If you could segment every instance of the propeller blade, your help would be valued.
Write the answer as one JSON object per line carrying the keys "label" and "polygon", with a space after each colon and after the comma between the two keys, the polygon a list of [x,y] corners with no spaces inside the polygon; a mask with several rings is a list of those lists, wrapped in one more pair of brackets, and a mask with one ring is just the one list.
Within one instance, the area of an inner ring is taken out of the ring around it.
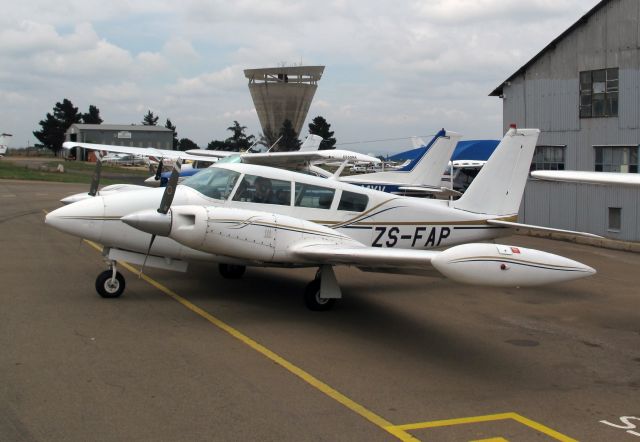
{"label": "propeller blade", "polygon": [[141,268],[140,272],[138,276],[139,278],[143,274],[144,268],[146,264],[147,260],[148,257],[156,236],[154,233],[151,237],[151,239]]}
{"label": "propeller blade", "polygon": [[161,158],[157,167],[156,173],[154,177],[156,181],[160,180],[162,172],[163,172],[163,158]]}
{"label": "propeller blade", "polygon": [[101,173],[101,169],[102,159],[99,152],[95,151],[96,163],[96,168],[92,177],[92,180],[89,192],[88,194],[93,197],[97,194],[100,181]]}
{"label": "propeller blade", "polygon": [[179,177],[181,166],[181,160],[177,159],[174,164],[174,167],[164,192],[159,209],[157,211],[162,214],[167,214],[171,206],[173,200]]}

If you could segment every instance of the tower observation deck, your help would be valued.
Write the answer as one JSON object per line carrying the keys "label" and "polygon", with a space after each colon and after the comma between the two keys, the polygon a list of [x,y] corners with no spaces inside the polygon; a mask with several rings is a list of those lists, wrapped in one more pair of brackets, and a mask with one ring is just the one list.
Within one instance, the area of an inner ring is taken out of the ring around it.
{"label": "tower observation deck", "polygon": [[258,116],[264,134],[276,134],[286,119],[290,120],[295,131],[299,136],[319,81],[324,70],[324,66],[295,66],[293,67],[282,67],[251,69],[244,70],[245,77],[249,79],[249,88]]}

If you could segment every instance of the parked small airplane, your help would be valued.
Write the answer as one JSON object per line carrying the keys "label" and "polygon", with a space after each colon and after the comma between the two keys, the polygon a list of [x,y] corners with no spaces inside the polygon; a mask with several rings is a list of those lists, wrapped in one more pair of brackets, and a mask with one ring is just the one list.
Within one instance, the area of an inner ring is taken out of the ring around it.
{"label": "parked small airplane", "polygon": [[221,162],[178,184],[179,161],[166,189],[153,188],[90,198],[57,209],[46,216],[46,224],[65,232],[101,243],[110,268],[97,276],[96,289],[102,297],[119,297],[125,288],[125,279],[116,269],[118,260],[146,266],[185,271],[190,261],[217,262],[222,276],[230,278],[241,278],[247,266],[282,267],[318,267],[317,277],[306,287],[304,299],[311,310],[327,310],[342,295],[333,270],[334,265],[348,265],[371,271],[429,274],[434,270],[453,280],[469,284],[504,286],[528,286],[572,280],[594,274],[593,268],[567,258],[528,248],[474,242],[492,239],[510,232],[507,228],[523,226],[515,222],[539,131],[535,129],[511,129],[466,193],[456,201],[422,199],[398,196],[341,182],[254,164]]}
{"label": "parked small airplane", "polygon": [[8,147],[6,138],[8,137],[12,137],[12,134],[5,133],[1,133],[0,136],[0,156],[4,156],[7,152],[8,151]]}

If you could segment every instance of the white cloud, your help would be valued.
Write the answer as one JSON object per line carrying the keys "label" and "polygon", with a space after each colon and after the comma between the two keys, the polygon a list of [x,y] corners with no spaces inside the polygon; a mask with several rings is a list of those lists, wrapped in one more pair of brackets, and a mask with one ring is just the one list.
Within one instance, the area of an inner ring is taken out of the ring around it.
{"label": "white cloud", "polygon": [[227,137],[226,129],[234,118],[256,135],[260,130],[242,69],[298,63],[327,65],[308,117],[325,116],[339,140],[380,138],[429,133],[443,126],[472,137],[499,137],[501,128],[501,102],[486,96],[490,91],[594,5],[598,0],[456,0],[417,0],[410,2],[328,0],[319,7],[317,1],[245,0],[230,3],[219,0],[189,0],[185,2],[154,0],[99,2],[95,0],[62,0],[55,4],[41,0],[6,4],[0,17],[0,99],[12,102],[11,108],[0,108],[0,122],[11,125],[0,129],[18,134],[17,139],[27,139],[41,118],[62,98],[69,98],[84,110],[90,103],[98,106],[106,122],[139,122],[149,108],[164,121],[168,116],[178,127],[179,133],[201,143]]}

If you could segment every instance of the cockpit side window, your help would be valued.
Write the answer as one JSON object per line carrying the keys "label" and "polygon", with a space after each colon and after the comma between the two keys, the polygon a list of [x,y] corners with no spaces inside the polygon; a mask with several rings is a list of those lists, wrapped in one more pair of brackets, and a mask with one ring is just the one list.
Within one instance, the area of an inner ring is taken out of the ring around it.
{"label": "cockpit side window", "polygon": [[240,175],[238,172],[222,168],[211,167],[201,171],[183,181],[182,184],[192,188],[211,198],[225,200],[227,199]]}
{"label": "cockpit side window", "polygon": [[347,191],[343,191],[340,200],[338,207],[338,210],[361,212],[365,210],[367,206],[368,202],[368,196],[366,195],[356,193]]}
{"label": "cockpit side window", "polygon": [[329,209],[332,203],[335,191],[334,189],[302,183],[295,183],[295,206],[302,207],[325,209]]}
{"label": "cockpit side window", "polygon": [[273,204],[290,206],[291,202],[291,182],[246,174],[240,183],[233,197],[233,201],[238,201],[251,202],[265,204]]}

